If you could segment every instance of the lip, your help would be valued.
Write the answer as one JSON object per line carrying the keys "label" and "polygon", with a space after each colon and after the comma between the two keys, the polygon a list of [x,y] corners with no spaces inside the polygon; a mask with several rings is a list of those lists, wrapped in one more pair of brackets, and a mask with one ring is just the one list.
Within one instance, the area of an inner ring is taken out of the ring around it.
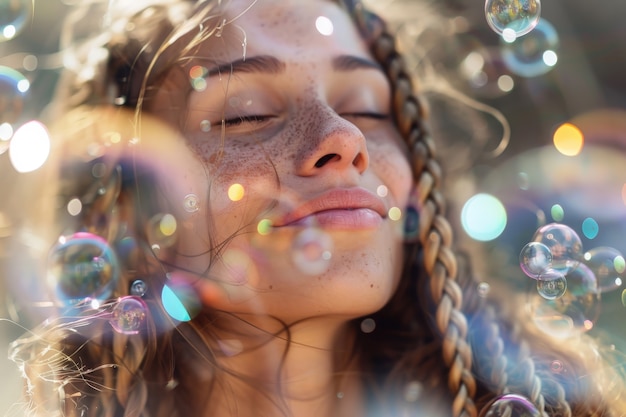
{"label": "lip", "polygon": [[305,202],[274,222],[273,227],[300,226],[314,225],[326,228],[345,230],[371,229],[376,227],[387,217],[387,211],[383,200],[374,194],[363,188],[336,188],[323,193],[319,196]]}

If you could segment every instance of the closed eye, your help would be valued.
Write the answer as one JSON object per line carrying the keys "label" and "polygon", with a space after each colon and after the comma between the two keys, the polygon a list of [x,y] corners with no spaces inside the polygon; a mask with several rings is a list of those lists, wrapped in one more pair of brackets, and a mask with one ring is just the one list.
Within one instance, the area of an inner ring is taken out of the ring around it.
{"label": "closed eye", "polygon": [[270,115],[244,115],[228,119],[224,119],[222,122],[226,127],[233,126],[238,126],[247,123],[252,123],[252,124],[265,122],[275,117]]}
{"label": "closed eye", "polygon": [[385,120],[389,119],[389,115],[388,114],[373,112],[356,112],[352,113],[342,113],[341,116],[344,117],[364,118],[368,118],[378,120]]}

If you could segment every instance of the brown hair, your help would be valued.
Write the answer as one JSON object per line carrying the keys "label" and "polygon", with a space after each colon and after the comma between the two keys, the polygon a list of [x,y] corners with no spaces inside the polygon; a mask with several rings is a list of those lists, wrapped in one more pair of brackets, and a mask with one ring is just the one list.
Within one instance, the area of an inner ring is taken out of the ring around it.
{"label": "brown hair", "polygon": [[[372,335],[358,331],[362,318],[350,323],[356,336],[352,356],[358,358],[374,407],[384,414],[475,416],[485,414],[494,398],[509,392],[525,396],[542,412],[553,416],[616,415],[624,409],[619,375],[603,365],[592,341],[585,339],[567,349],[534,329],[522,312],[503,307],[478,295],[468,258],[454,251],[452,227],[446,219],[447,209],[441,188],[443,171],[438,161],[434,139],[429,135],[425,107],[417,94],[418,89],[386,24],[357,1],[339,1],[351,14],[377,61],[382,65],[392,86],[392,107],[395,124],[409,147],[414,179],[418,227],[418,238],[406,245],[405,266],[400,286],[388,304],[372,316],[378,326]],[[127,233],[137,239],[137,245],[126,259],[125,276],[114,294],[127,295],[130,283],[138,276],[150,281],[150,291],[145,298],[154,320],[136,337],[110,331],[107,322],[88,315],[65,319],[45,328],[39,337],[18,341],[13,348],[15,360],[24,362],[29,379],[50,382],[60,394],[66,416],[122,416],[129,417],[194,415],[194,405],[203,406],[208,395],[196,396],[194,388],[200,383],[219,384],[219,368],[211,336],[211,319],[207,312],[173,330],[157,294],[167,280],[163,266],[155,258],[140,227],[155,213],[144,210],[164,204],[155,191],[154,177],[114,152],[89,161],[82,169],[89,173],[95,164],[104,163],[109,168],[99,181],[107,184],[104,194],[95,194],[75,228],[91,228],[111,240],[126,236],[110,229],[126,221]],[[57,99],[77,108],[65,118],[64,132],[77,121],[84,122],[66,139],[74,145],[77,137],[104,135],[93,124],[127,118],[129,113],[80,107],[86,104],[118,104],[135,110],[157,84],[157,80],[196,44],[219,28],[219,11],[211,8],[208,2],[196,5],[180,0],[140,10],[126,22],[126,28],[107,39],[108,60],[97,76],[106,73],[106,84],[96,78],[65,89],[71,94]],[[212,24],[174,55],[172,46],[189,42],[187,29],[207,20]],[[92,185],[71,183],[71,190],[58,190],[60,195],[85,195]],[[549,366],[555,353],[569,372],[555,373]],[[196,362],[211,364],[207,374],[198,374]],[[72,162],[60,178],[77,175]],[[600,371],[587,378],[589,368],[604,366]],[[180,16],[194,16],[188,23]],[[287,325],[281,337],[289,335]],[[520,299],[509,304],[522,305]],[[172,7],[183,14],[172,13]]]}

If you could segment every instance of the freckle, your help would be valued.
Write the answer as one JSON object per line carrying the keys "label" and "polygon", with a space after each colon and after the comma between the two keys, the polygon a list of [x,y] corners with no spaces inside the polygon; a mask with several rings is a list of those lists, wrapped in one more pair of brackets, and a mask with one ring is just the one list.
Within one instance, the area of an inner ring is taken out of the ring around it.
{"label": "freckle", "polygon": [[373,288],[375,286],[372,284],[370,284],[370,288]]}
{"label": "freckle", "polygon": [[273,285],[269,285],[269,289],[272,290],[273,289]]}
{"label": "freckle", "polygon": [[215,153],[214,153],[208,158],[208,162],[212,164],[215,163],[215,162],[217,158],[217,154]]}

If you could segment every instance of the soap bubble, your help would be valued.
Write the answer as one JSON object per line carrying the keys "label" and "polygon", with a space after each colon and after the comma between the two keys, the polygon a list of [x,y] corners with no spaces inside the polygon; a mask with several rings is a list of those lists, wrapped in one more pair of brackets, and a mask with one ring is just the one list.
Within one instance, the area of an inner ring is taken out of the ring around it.
{"label": "soap bubble", "polygon": [[147,317],[148,308],[144,302],[139,298],[131,296],[127,296],[119,299],[118,303],[114,307],[109,322],[115,331],[119,333],[129,335],[138,334],[141,328],[144,324]]}
{"label": "soap bubble", "polygon": [[328,234],[317,228],[309,227],[300,232],[295,239],[292,250],[292,258],[296,266],[303,272],[310,275],[318,275],[323,273],[328,269],[332,255],[333,244],[332,239]]}
{"label": "soap bubble", "polygon": [[147,284],[142,280],[136,280],[131,284],[130,293],[131,295],[139,297],[143,297],[146,294],[147,290]]}
{"label": "soap bubble", "polygon": [[563,224],[554,223],[550,223],[538,229],[534,235],[532,240],[543,244],[549,248],[552,258],[552,269],[556,270],[565,274],[565,275],[579,264],[582,257],[582,243],[580,238],[573,229]]}
{"label": "soap bubble", "polygon": [[66,305],[74,305],[89,299],[102,301],[110,296],[116,286],[120,273],[119,263],[114,252],[103,238],[89,233],[81,232],[70,236],[60,238],[58,243],[51,250],[48,261],[48,281],[53,288],[59,301]]}
{"label": "soap bubble", "polygon": [[508,31],[512,32],[514,36],[518,37],[526,34],[533,30],[539,21],[541,10],[541,4],[539,0],[486,0],[485,5],[485,16],[490,27],[498,34],[504,34]]}
{"label": "soap bubble", "polygon": [[626,267],[626,261],[619,251],[610,247],[597,247],[586,252],[583,257],[586,264],[596,276],[598,284],[598,290],[601,292],[606,292],[614,290],[618,288],[622,285],[622,281]]}
{"label": "soap bubble", "polygon": [[189,194],[184,197],[183,202],[184,210],[190,213],[197,212],[199,209],[199,199],[197,195],[193,194]]}
{"label": "soap bubble", "polygon": [[525,77],[535,77],[546,73],[551,70],[556,63],[558,58],[556,52],[559,46],[558,34],[552,25],[543,18],[531,33],[521,37],[510,43],[503,40],[501,43],[501,52],[503,61],[510,71],[518,75]]}
{"label": "soap bubble", "polygon": [[566,275],[567,289],[561,297],[550,300],[539,297],[531,298],[531,306],[534,320],[538,327],[546,332],[555,336],[568,336],[577,331],[586,331],[591,328],[599,315],[600,299],[600,294],[597,287],[597,282],[594,274],[586,265],[581,263]]}
{"label": "soap bubble", "polygon": [[9,67],[0,66],[0,96],[3,100],[0,100],[0,124],[16,122],[22,113],[24,106],[24,98],[29,89],[30,85],[26,77],[19,72]]}
{"label": "soap bubble", "polygon": [[562,276],[559,276],[555,278],[550,280],[537,280],[537,290],[539,294],[544,298],[548,300],[553,300],[559,298],[564,295],[567,288],[567,282],[566,278]]}
{"label": "soap bubble", "polygon": [[531,401],[524,396],[513,394],[506,394],[496,398],[487,406],[483,409],[479,416],[480,417],[541,417],[541,414]]}
{"label": "soap bubble", "polygon": [[33,0],[0,0],[0,42],[9,40],[13,38],[24,29],[26,25],[31,19],[33,8],[32,10]]}
{"label": "soap bubble", "polygon": [[550,269],[552,262],[552,255],[549,247],[542,243],[538,242],[530,242],[523,247],[519,257],[520,266],[523,272],[528,276],[535,279]]}

